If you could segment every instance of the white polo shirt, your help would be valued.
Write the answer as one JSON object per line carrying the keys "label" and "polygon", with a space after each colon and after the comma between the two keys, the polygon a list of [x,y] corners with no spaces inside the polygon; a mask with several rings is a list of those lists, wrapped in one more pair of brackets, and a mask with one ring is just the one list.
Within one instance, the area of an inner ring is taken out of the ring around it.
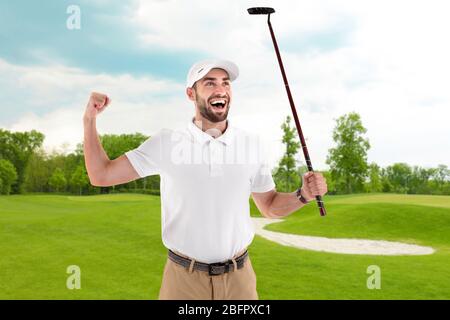
{"label": "white polo shirt", "polygon": [[254,226],[250,217],[249,199],[251,192],[266,192],[272,190],[275,186],[267,160],[267,152],[261,139],[256,135],[235,127],[227,119],[228,125],[224,133],[216,139],[203,131],[190,121],[186,127],[178,129],[162,129],[145,141],[138,147],[125,153],[140,177],[159,174],[160,180],[162,218],[162,238],[164,246],[202,262],[213,263],[230,259],[252,242],[254,235]]}

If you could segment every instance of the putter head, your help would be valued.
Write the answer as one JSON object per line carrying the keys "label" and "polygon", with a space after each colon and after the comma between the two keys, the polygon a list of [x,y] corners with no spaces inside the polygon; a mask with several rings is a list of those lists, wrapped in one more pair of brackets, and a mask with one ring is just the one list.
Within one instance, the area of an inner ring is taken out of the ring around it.
{"label": "putter head", "polygon": [[276,11],[272,8],[268,7],[251,7],[253,8],[248,8],[247,10],[250,15],[261,15],[274,13]]}

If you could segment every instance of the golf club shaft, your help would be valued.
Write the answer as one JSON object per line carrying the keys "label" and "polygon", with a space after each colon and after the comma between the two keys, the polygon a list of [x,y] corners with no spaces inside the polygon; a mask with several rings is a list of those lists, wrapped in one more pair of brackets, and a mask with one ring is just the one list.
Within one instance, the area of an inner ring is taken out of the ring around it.
{"label": "golf club shaft", "polygon": [[[281,71],[283,79],[286,89],[288,97],[293,115],[297,130],[300,139],[303,152],[308,169],[308,171],[313,171],[313,169],[304,137],[303,134],[298,117],[292,96],[290,90],[287,78],[284,69],[282,61],[278,47],[272,27],[270,21],[270,13],[268,16],[268,24],[271,36],[276,53],[278,61]],[[316,197],[316,201],[318,205],[321,216],[325,216],[326,212],[322,198],[319,194]]]}

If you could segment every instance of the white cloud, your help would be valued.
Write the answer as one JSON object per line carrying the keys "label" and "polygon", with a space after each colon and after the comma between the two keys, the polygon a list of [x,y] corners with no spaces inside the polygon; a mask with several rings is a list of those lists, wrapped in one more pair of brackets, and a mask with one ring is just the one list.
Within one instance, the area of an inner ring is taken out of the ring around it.
{"label": "white cloud", "polygon": [[[64,143],[69,143],[69,150],[74,150],[76,144],[82,141],[83,137],[82,117],[91,91],[105,92],[112,100],[111,105],[99,115],[97,128],[100,134],[108,133],[142,132],[150,135],[163,127],[169,127],[178,122],[182,122],[192,109],[188,102],[183,99],[183,86],[177,83],[145,77],[138,78],[128,75],[113,76],[102,74],[91,74],[75,68],[69,68],[62,66],[38,67],[27,67],[12,65],[0,59],[0,69],[3,75],[8,75],[15,80],[8,89],[18,95],[22,92],[26,92],[28,96],[27,104],[46,105],[52,111],[46,112],[27,112],[21,115],[16,122],[3,125],[8,129],[15,131],[23,131],[35,129],[45,134],[44,147],[48,150],[60,147]],[[9,101],[4,101],[2,107],[6,110]]]}

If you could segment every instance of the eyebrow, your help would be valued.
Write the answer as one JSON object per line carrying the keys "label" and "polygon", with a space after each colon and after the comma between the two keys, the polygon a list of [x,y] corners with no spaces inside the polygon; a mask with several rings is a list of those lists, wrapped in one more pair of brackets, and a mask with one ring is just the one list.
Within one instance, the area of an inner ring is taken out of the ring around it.
{"label": "eyebrow", "polygon": [[[215,80],[218,78],[208,77],[206,78],[205,78],[201,81],[204,82],[210,80]],[[224,77],[226,78],[222,78],[222,80],[230,80],[229,77]]]}

